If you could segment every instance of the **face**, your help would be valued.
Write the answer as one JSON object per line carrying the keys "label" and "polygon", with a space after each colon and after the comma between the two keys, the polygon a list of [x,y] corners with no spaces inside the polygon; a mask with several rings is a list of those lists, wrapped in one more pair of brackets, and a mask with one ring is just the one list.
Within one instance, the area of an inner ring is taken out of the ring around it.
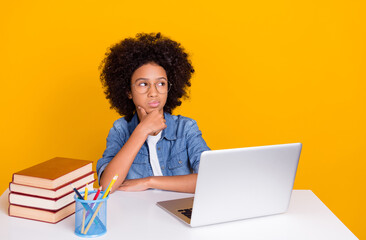
{"label": "face", "polygon": [[[135,70],[131,78],[131,93],[129,94],[129,98],[132,99],[136,107],[139,106],[143,107],[147,113],[149,113],[154,110],[158,110],[159,112],[163,114],[163,109],[165,105],[167,98],[167,93],[160,93],[155,86],[159,87],[167,83],[168,79],[167,78],[166,72],[163,67],[154,63],[148,63]],[[146,93],[141,93],[141,88],[145,86],[150,86]],[[140,88],[140,91],[137,89]]]}

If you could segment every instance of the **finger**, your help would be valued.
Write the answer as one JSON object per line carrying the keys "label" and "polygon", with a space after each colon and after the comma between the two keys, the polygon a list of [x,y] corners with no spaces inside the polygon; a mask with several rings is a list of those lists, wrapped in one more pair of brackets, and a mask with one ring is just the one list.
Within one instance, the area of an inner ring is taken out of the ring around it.
{"label": "finger", "polygon": [[141,115],[141,117],[145,117],[147,114],[146,110],[142,107],[140,106],[138,106],[137,109],[140,113]]}

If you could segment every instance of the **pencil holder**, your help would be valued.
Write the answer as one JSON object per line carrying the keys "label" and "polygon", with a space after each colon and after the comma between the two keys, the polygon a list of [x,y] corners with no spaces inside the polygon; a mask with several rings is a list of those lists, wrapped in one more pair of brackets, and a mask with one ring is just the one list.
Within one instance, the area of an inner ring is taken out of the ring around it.
{"label": "pencil holder", "polygon": [[[75,206],[75,234],[81,237],[97,237],[105,234],[107,230],[106,226],[107,222],[107,201],[109,197],[102,199],[104,192],[100,192],[99,196],[97,200],[93,200],[95,195],[97,191],[89,191],[87,200],[81,199],[75,195],[74,198],[76,203]],[[80,192],[83,196],[84,196],[84,192]]]}

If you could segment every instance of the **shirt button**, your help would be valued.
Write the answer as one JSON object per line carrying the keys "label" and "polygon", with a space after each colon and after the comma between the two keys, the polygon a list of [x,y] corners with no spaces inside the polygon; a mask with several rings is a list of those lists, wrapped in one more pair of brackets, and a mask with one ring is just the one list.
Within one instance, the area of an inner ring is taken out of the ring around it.
{"label": "shirt button", "polygon": [[157,149],[160,150],[160,147]]}
{"label": "shirt button", "polygon": [[166,168],[163,166],[160,168],[163,170]]}
{"label": "shirt button", "polygon": [[182,162],[180,159],[178,163],[181,164]]}

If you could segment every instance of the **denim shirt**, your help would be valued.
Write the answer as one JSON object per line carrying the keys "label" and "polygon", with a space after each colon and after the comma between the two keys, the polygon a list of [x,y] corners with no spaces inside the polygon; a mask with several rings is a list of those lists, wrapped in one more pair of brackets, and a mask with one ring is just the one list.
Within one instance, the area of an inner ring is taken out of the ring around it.
{"label": "denim shirt", "polygon": [[[164,112],[167,128],[162,131],[161,137],[156,146],[159,161],[163,176],[184,175],[198,172],[200,157],[202,152],[210,149],[204,140],[195,120],[179,115],[175,116]],[[110,129],[105,150],[102,158],[98,160],[96,168],[99,182],[102,173],[107,165],[119,151],[129,138],[139,123],[137,114],[135,114],[129,123],[124,117],[115,121],[112,128]],[[153,173],[149,158],[149,152],[147,142],[145,141],[134,160],[125,179],[133,179],[153,176]]]}

